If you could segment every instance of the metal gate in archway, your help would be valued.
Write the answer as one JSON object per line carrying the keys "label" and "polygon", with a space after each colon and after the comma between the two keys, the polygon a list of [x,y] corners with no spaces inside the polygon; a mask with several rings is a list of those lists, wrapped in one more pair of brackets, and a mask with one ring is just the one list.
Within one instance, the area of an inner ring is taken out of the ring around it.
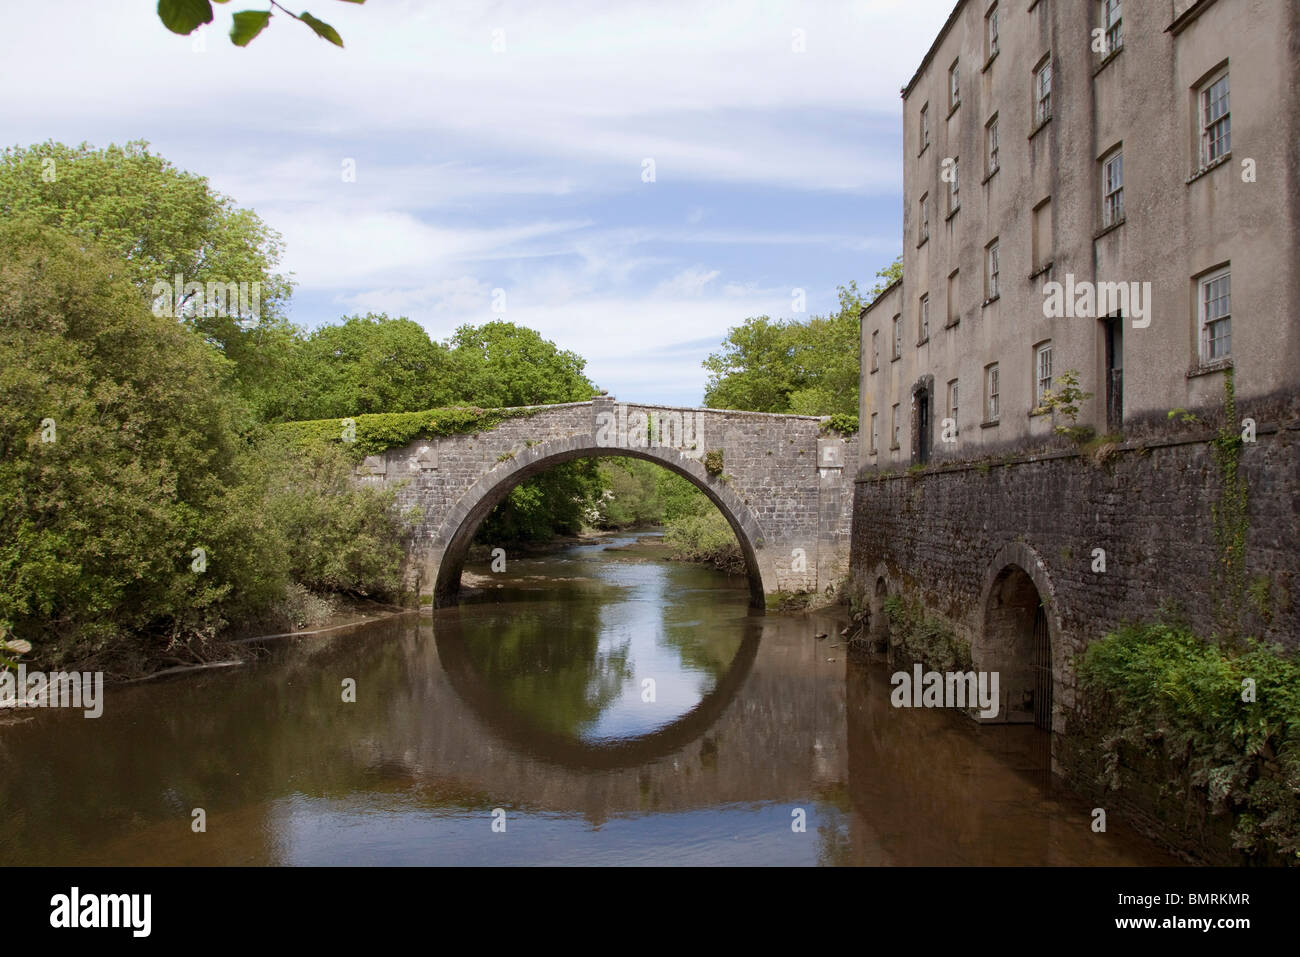
{"label": "metal gate in archway", "polygon": [[1032,659],[1034,678],[1034,687],[1033,700],[1035,726],[1050,732],[1052,728],[1052,709],[1053,679],[1050,637],[1045,609],[1040,602],[1036,610],[1033,628],[1033,646]]}

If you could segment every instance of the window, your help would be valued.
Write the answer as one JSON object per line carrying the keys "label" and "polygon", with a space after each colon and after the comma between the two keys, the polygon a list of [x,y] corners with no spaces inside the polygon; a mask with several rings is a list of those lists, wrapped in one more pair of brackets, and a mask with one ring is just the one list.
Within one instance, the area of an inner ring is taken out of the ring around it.
{"label": "window", "polygon": [[1046,267],[1052,260],[1052,206],[1050,196],[1034,208],[1031,229],[1033,268],[1035,274]]}
{"label": "window", "polygon": [[1109,55],[1119,50],[1122,46],[1121,7],[1121,0],[1101,0],[1102,25],[1105,40],[1104,55]]}
{"label": "window", "polygon": [[986,300],[991,300],[999,297],[999,242],[996,238],[986,248]]}
{"label": "window", "polygon": [[949,71],[950,101],[950,110],[954,110],[959,106],[960,100],[959,61],[954,61]]}
{"label": "window", "polygon": [[986,37],[987,43],[986,60],[991,60],[998,52],[998,13],[997,4],[993,3],[986,15]]}
{"label": "window", "polygon": [[871,334],[871,362],[870,369],[873,373],[878,370],[879,350],[879,330],[873,330]]}
{"label": "window", "polygon": [[998,119],[995,113],[986,126],[986,146],[987,166],[986,173],[991,176],[999,167],[998,128]]}
{"label": "window", "polygon": [[949,214],[956,212],[960,208],[959,187],[960,183],[959,166],[959,157],[953,157],[950,170],[949,193]]}
{"label": "window", "polygon": [[1035,349],[1035,405],[1040,407],[1043,402],[1044,395],[1052,386],[1052,347],[1050,341],[1038,345]]}
{"label": "window", "polygon": [[955,433],[955,426],[958,421],[959,398],[958,389],[959,382],[956,378],[948,383],[947,390],[947,405],[948,415],[953,421]]}
{"label": "window", "polygon": [[901,314],[893,318],[893,346],[892,359],[897,359],[901,358],[902,352],[902,325]]}
{"label": "window", "polygon": [[929,337],[929,298],[927,293],[920,297],[919,305],[918,344],[926,341]]}
{"label": "window", "polygon": [[1121,150],[1116,150],[1103,160],[1102,167],[1103,227],[1107,227],[1116,223],[1123,219],[1123,159]]}
{"label": "window", "polygon": [[958,323],[960,315],[958,296],[959,292],[959,270],[955,270],[949,275],[948,282],[947,325],[952,326]]}
{"label": "window", "polygon": [[994,363],[986,367],[985,372],[985,421],[994,422],[999,419],[999,374],[998,365]]}
{"label": "window", "polygon": [[928,102],[921,107],[919,116],[920,146],[918,153],[923,153],[930,143],[930,136],[928,112]]}
{"label": "window", "polygon": [[1201,153],[1200,162],[1204,167],[1228,154],[1231,148],[1230,135],[1229,78],[1226,70],[1203,86],[1199,96],[1200,107]]}
{"label": "window", "polygon": [[878,451],[878,414],[873,412],[870,416],[870,442],[869,451],[874,454]]}
{"label": "window", "polygon": [[891,449],[900,449],[900,420],[899,415],[900,405],[895,403],[892,407],[891,434]]}
{"label": "window", "polygon": [[920,208],[918,232],[918,245],[927,241],[929,236],[930,217],[928,192],[922,196],[920,200]]}
{"label": "window", "polygon": [[1198,281],[1198,303],[1202,364],[1228,358],[1231,354],[1231,311],[1230,270],[1222,269],[1207,275]]}
{"label": "window", "polygon": [[1050,54],[1034,72],[1034,98],[1035,102],[1034,121],[1036,126],[1046,122],[1051,116],[1051,103],[1052,69]]}

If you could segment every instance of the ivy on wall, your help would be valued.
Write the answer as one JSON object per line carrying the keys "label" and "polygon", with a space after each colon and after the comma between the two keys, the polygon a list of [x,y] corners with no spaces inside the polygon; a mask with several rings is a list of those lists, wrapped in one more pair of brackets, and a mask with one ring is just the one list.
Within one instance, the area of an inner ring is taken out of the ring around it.
{"label": "ivy on wall", "polygon": [[271,427],[274,434],[295,446],[337,442],[345,445],[355,461],[406,445],[417,439],[488,431],[507,419],[535,414],[541,408],[484,409],[467,405],[406,413],[384,413],[360,415],[350,420],[334,418],[285,423]]}

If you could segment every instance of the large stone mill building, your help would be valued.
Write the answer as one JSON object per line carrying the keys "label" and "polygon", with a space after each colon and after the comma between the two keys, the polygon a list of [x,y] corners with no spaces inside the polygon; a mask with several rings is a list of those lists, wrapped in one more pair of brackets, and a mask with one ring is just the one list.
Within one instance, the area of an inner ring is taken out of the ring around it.
{"label": "large stone mill building", "polygon": [[[1174,608],[1207,637],[1233,624],[1294,648],[1300,637],[1300,460],[1296,448],[1300,345],[1300,3],[1269,0],[960,0],[903,91],[904,274],[862,312],[861,447],[853,535],[853,570],[859,588],[871,595],[871,628],[880,644],[888,640],[884,600],[892,594],[916,602],[968,644],[974,668],[1001,671],[1002,720],[1033,722],[1052,733],[1057,770],[1069,775],[1067,740],[1078,705],[1074,663],[1087,644],[1116,626]],[[1234,571],[1223,566],[1224,475],[1207,442],[1224,418],[1231,383],[1248,501],[1245,559]],[[1083,393],[1075,416],[1056,403],[1072,375]],[[1058,435],[1057,426],[1092,428],[1091,444]]]}

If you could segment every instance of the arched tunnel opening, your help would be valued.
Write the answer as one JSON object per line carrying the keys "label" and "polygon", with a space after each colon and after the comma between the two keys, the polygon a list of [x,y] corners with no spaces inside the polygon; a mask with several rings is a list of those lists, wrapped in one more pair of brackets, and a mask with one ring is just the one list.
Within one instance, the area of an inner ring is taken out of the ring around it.
{"label": "arched tunnel opening", "polygon": [[[546,538],[555,528],[538,527],[536,512],[527,505],[554,503],[583,489],[622,479],[626,490],[649,475],[646,462],[658,472],[668,472],[667,482],[656,482],[664,515],[696,520],[681,539],[700,539],[710,553],[692,557],[721,560],[716,564],[745,577],[751,608],[765,608],[765,591],[757,551],[763,545],[752,517],[735,514],[745,507],[709,480],[693,473],[688,457],[674,451],[592,447],[528,450],[522,456],[507,459],[470,489],[436,535],[433,548],[438,560],[431,601],[437,609],[459,601],[463,571],[475,545],[487,546],[528,537]],[[602,514],[592,514],[588,504],[565,502],[560,516],[550,516],[564,531],[576,531],[578,526],[611,527],[639,517],[617,515],[633,496],[620,496],[616,488],[613,496],[605,499]],[[718,518],[724,521],[733,541],[729,542]]]}
{"label": "arched tunnel opening", "polygon": [[[650,741],[665,743],[708,726],[743,681],[760,635],[753,598],[763,596],[754,548],[740,523],[702,481],[657,455],[599,454],[575,447],[538,455],[533,462],[502,460],[494,481],[482,483],[472,507],[464,508],[441,561],[433,629],[442,658],[455,665],[459,689],[470,689],[480,711],[533,751],[564,762],[595,766],[641,754]],[[658,529],[683,532],[671,546]]]}

